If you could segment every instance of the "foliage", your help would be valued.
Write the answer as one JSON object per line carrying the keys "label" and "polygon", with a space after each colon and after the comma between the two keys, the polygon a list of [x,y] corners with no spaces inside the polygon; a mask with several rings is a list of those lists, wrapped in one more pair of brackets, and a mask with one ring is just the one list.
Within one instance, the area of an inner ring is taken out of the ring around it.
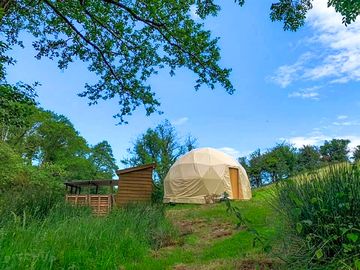
{"label": "foliage", "polygon": [[[271,5],[271,12],[270,17],[272,21],[281,21],[285,24],[283,25],[284,30],[288,30],[295,31],[304,25],[306,17],[307,12],[313,7],[312,4],[313,0],[302,0],[298,1],[292,0],[279,0],[278,2]],[[343,16],[342,22],[346,25],[348,25],[355,21],[360,13],[360,2],[351,0],[328,0],[328,7],[332,7]]]}
{"label": "foliage", "polygon": [[32,128],[32,132],[24,140],[28,150],[25,155],[29,161],[35,161],[40,164],[49,163],[55,163],[63,161],[70,157],[83,157],[90,151],[87,145],[85,139],[81,137],[69,120],[65,116],[56,114],[48,111],[39,111],[37,120],[34,127]]}
{"label": "foliage", "polygon": [[81,137],[72,124],[66,117],[38,108],[35,101],[35,94],[23,88],[11,87],[3,84],[0,88],[0,126],[3,137],[0,141],[0,214],[1,218],[0,223],[7,222],[13,215],[28,219],[36,218],[41,219],[45,218],[57,203],[64,200],[64,190],[63,181],[71,179],[87,179],[112,178],[115,162],[110,145],[105,141],[93,147],[89,147],[85,139]]}
{"label": "foliage", "polygon": [[[14,45],[24,46],[19,36],[20,31],[26,31],[34,36],[33,46],[37,53],[36,58],[46,57],[58,60],[59,69],[66,69],[68,65],[78,59],[88,64],[88,69],[99,77],[99,81],[93,85],[87,84],[80,96],[89,98],[89,104],[96,104],[102,99],[117,98],[121,110],[115,115],[121,123],[126,121],[124,117],[129,116],[138,106],[144,106],[147,116],[157,111],[160,104],[147,81],[161,69],[167,67],[172,76],[178,68],[185,67],[197,74],[195,86],[197,90],[203,83],[213,89],[217,83],[222,85],[229,94],[234,93],[234,88],[229,79],[230,69],[220,68],[220,50],[217,44],[218,38],[212,38],[210,32],[204,29],[204,25],[191,17],[191,9],[196,8],[197,15],[202,19],[217,15],[221,7],[212,0],[165,1],[158,0],[149,2],[139,1],[120,2],[113,0],[102,0],[58,1],[2,0],[0,4],[0,32],[4,38],[0,45],[0,78],[5,76],[4,63],[14,63],[14,60],[4,55]],[[312,7],[312,0],[279,0],[271,5],[271,20],[283,21],[285,30],[296,30],[305,23],[306,14]],[[347,25],[354,21],[359,14],[360,4],[352,0],[329,0],[327,5],[333,7],[343,15],[343,22]],[[246,2],[243,0],[234,1],[241,6]]]}
{"label": "foliage", "polygon": [[246,171],[249,177],[250,182],[252,186],[259,187],[263,184],[262,177],[263,179],[264,166],[263,157],[261,153],[260,148],[249,155],[249,159],[244,158],[240,158],[239,160],[240,164],[242,164]]}
{"label": "foliage", "polygon": [[112,177],[117,169],[116,161],[113,155],[112,149],[110,145],[107,141],[103,141],[91,147],[91,153],[89,159],[90,162],[95,165],[97,174],[95,178],[112,178]]}
{"label": "foliage", "polygon": [[6,143],[0,143],[0,216],[2,217],[0,223],[5,222],[14,215],[42,218],[46,216],[49,212],[52,206],[62,199],[63,201],[64,191],[62,180],[65,174],[61,167],[49,165],[38,168],[24,164],[20,156],[13,151]]}
{"label": "foliage", "polygon": [[6,188],[13,180],[20,173],[23,166],[21,157],[16,153],[13,150],[9,145],[5,143],[0,141],[0,192]]}
{"label": "foliage", "polygon": [[299,149],[297,156],[297,171],[299,172],[310,171],[319,168],[321,165],[321,159],[320,153],[318,147],[309,145],[304,145],[303,147]]}
{"label": "foliage", "polygon": [[104,141],[94,146],[89,146],[85,139],[81,137],[69,119],[64,116],[50,111],[46,111],[38,107],[35,100],[36,95],[32,88],[19,85],[15,88],[8,85],[2,85],[0,88],[0,123],[1,141],[5,142],[14,152],[23,157],[27,164],[42,167],[50,165],[60,166],[66,173],[68,179],[97,179],[112,178],[115,170],[116,166],[111,147],[108,142]]}
{"label": "foliage", "polygon": [[79,209],[60,204],[53,208],[50,215],[41,221],[32,220],[25,222],[21,222],[15,217],[12,222],[1,228],[0,239],[1,250],[0,255],[0,268],[19,269],[120,269],[130,264],[139,262],[151,249],[156,249],[170,243],[176,238],[176,232],[164,215],[164,209],[160,206],[152,206],[138,205],[112,212],[109,216],[102,218],[95,217],[86,209]]}
{"label": "foliage", "polygon": [[[274,147],[262,153],[260,150],[256,150],[247,157],[243,157],[239,158],[239,161],[246,170],[249,177],[250,182],[252,186],[257,187],[262,185],[279,181],[300,173],[313,171],[329,164],[345,162],[349,162],[349,153],[350,151],[348,147],[350,141],[345,139],[333,139],[329,141],[325,141],[323,145],[319,146],[305,145],[300,148],[296,148],[290,144],[284,143],[278,144]],[[360,154],[359,147],[354,150],[353,157],[354,161],[357,161]]]}
{"label": "foliage", "polygon": [[331,163],[344,162],[349,161],[348,157],[349,151],[348,146],[350,142],[350,140],[344,139],[333,139],[330,141],[325,141],[324,145],[320,146],[320,152],[323,161]]}
{"label": "foliage", "polygon": [[139,1],[122,2],[111,0],[51,1],[53,0],[37,1],[23,0],[19,1],[7,0],[8,5],[5,9],[5,14],[1,21],[1,30],[8,47],[18,44],[22,45],[19,35],[19,31],[26,31],[33,35],[34,39],[33,45],[37,53],[36,58],[46,57],[58,60],[59,69],[66,69],[70,63],[78,59],[89,64],[88,69],[98,75],[99,81],[93,85],[85,84],[85,90],[79,95],[89,98],[91,104],[95,104],[101,99],[109,99],[117,97],[120,107],[120,112],[115,115],[121,122],[125,122],[124,117],[130,115],[138,106],[144,106],[147,115],[157,111],[160,104],[147,82],[149,78],[163,68],[168,67],[172,76],[177,68],[186,67],[197,75],[195,86],[197,90],[203,83],[213,89],[217,83],[222,85],[229,94],[233,93],[234,89],[229,79],[230,70],[219,67],[220,55],[220,50],[217,44],[217,38],[212,38],[209,31],[204,30],[203,24],[196,22],[191,16],[190,10],[194,4],[198,7],[198,12],[203,19],[208,16],[217,14],[219,8],[211,1],[162,1],[158,0],[149,2]]}
{"label": "foliage", "polygon": [[277,145],[264,155],[263,159],[264,165],[265,170],[270,174],[272,182],[275,182],[286,178],[290,176],[294,171],[296,164],[296,157],[295,148],[288,144],[283,143]]}
{"label": "foliage", "polygon": [[33,88],[27,86],[23,84],[19,84],[15,86],[11,86],[6,84],[1,84],[0,87],[0,140],[4,142],[9,142],[18,140],[17,131],[19,129],[25,128],[29,126],[29,118],[35,111],[35,107],[36,103],[35,99],[36,95]]}
{"label": "foliage", "polygon": [[163,197],[163,181],[169,169],[179,156],[183,155],[189,150],[195,148],[196,140],[189,136],[187,138],[184,143],[182,143],[175,129],[168,120],[166,120],[153,129],[149,128],[146,132],[136,139],[132,149],[128,149],[129,157],[121,161],[121,162],[127,166],[137,166],[152,163],[156,163],[155,174],[156,179],[155,180],[156,183],[154,197],[154,201],[161,201]]}
{"label": "foliage", "polygon": [[321,169],[316,172],[302,175],[287,181],[280,182],[277,189],[278,201],[278,208],[288,219],[289,223],[298,236],[303,239],[304,244],[295,258],[295,262],[304,266],[310,269],[321,267],[328,269],[340,269],[347,265],[349,269],[355,267],[356,259],[360,255],[360,165],[339,164]]}
{"label": "foliage", "polygon": [[355,150],[354,148],[353,157],[354,161],[356,162],[360,161],[360,145],[359,145],[357,146],[356,146]]}

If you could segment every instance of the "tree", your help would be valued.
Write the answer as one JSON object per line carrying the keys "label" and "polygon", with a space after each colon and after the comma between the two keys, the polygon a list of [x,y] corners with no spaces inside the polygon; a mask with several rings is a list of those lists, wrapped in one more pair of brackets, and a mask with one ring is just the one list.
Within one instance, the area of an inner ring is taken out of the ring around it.
{"label": "tree", "polygon": [[26,138],[25,143],[27,151],[26,151],[25,155],[29,161],[35,161],[40,164],[47,163],[58,163],[66,160],[71,157],[85,157],[89,152],[89,148],[85,139],[79,135],[70,121],[62,115],[58,115],[49,111],[42,111],[39,115],[39,119],[36,123],[31,134]]}
{"label": "tree", "polygon": [[295,173],[295,169],[297,158],[296,153],[296,149],[290,145],[285,143],[282,143],[277,145],[273,148],[264,154],[263,159],[263,167],[264,171],[268,172],[270,176],[272,182],[276,182],[283,179],[287,178]]}
{"label": "tree", "polygon": [[349,153],[348,145],[350,142],[350,140],[344,139],[333,139],[330,141],[325,141],[324,145],[320,146],[320,150],[321,158],[324,162],[333,163],[341,162],[345,162],[349,161],[348,155]]}
{"label": "tree", "polygon": [[113,155],[112,149],[110,145],[107,141],[103,141],[90,148],[91,149],[91,153],[89,159],[91,163],[95,165],[96,170],[96,174],[95,178],[111,178],[115,175],[114,174],[117,169],[116,161]]}
{"label": "tree", "polygon": [[252,186],[258,187],[262,186],[263,182],[263,173],[264,171],[263,156],[260,151],[260,148],[249,155],[249,159],[244,157],[238,159],[240,163],[244,168],[247,172],[250,182]]}
{"label": "tree", "polygon": [[[147,82],[150,76],[157,73],[161,68],[168,67],[171,75],[180,67],[186,67],[198,75],[195,86],[197,90],[203,83],[213,89],[218,82],[227,92],[233,93],[234,89],[229,79],[230,70],[219,67],[220,54],[216,38],[212,38],[210,32],[205,30],[202,24],[196,22],[192,19],[190,10],[195,1],[164,1],[160,0],[146,1],[91,0],[65,1],[45,0],[41,1],[21,0],[0,0],[0,6],[3,14],[0,23],[0,33],[4,35],[3,48],[10,48],[16,44],[22,45],[19,35],[20,31],[26,31],[33,35],[35,40],[33,44],[37,53],[36,58],[47,57],[58,60],[59,69],[66,69],[70,63],[77,59],[90,64],[88,69],[98,75],[99,81],[93,85],[85,84],[85,91],[79,95],[89,98],[91,104],[96,104],[99,99],[109,99],[117,96],[121,111],[116,115],[121,123],[125,121],[124,116],[130,115],[135,108],[143,105],[148,115],[158,110],[159,103]],[[217,13],[219,7],[208,1],[201,0],[196,3],[200,17],[204,18]],[[5,59],[6,63],[13,59]]]}
{"label": "tree", "polygon": [[320,167],[321,163],[321,159],[319,150],[316,146],[308,145],[304,145],[303,147],[299,149],[298,153],[297,164],[297,171],[301,172],[304,171],[313,170]]}
{"label": "tree", "polygon": [[36,111],[36,107],[35,94],[33,90],[28,88],[21,84],[19,84],[16,86],[12,86],[5,84],[0,86],[0,141],[7,142],[11,144],[17,141],[24,135],[21,131],[29,127],[29,117]]}
{"label": "tree", "polygon": [[353,157],[354,161],[356,162],[360,161],[360,145],[359,145],[357,146],[356,146],[355,150],[354,148]]}
{"label": "tree", "polygon": [[[212,0],[167,1],[157,0],[148,1],[88,0],[68,1],[46,0],[41,1],[23,0],[0,0],[0,33],[5,37],[0,43],[0,78],[4,77],[4,63],[13,63],[14,59],[4,54],[16,44],[23,46],[18,34],[22,31],[26,31],[33,35],[35,39],[33,43],[38,59],[45,57],[58,60],[58,67],[65,70],[76,58],[89,64],[88,69],[98,75],[99,81],[93,85],[85,84],[85,90],[80,95],[88,98],[91,104],[95,104],[101,99],[117,98],[121,109],[116,115],[120,122],[125,122],[124,117],[129,115],[139,106],[144,106],[147,115],[156,112],[160,104],[147,82],[148,78],[157,73],[161,68],[168,67],[172,76],[179,67],[185,67],[191,70],[198,76],[195,85],[196,89],[204,84],[213,89],[218,82],[228,92],[233,94],[234,88],[229,79],[230,70],[222,68],[218,65],[220,58],[220,51],[217,45],[217,38],[212,38],[209,31],[204,30],[203,24],[194,21],[190,14],[191,7],[196,7],[196,11],[201,19],[217,14],[221,7]],[[307,13],[312,7],[312,0],[280,0],[271,6],[271,19],[283,21],[285,30],[296,30],[303,24]],[[329,0],[328,5],[333,7],[344,16],[344,23],[349,24],[355,20],[360,11],[360,1],[348,0]],[[241,7],[246,0],[235,0]]]}
{"label": "tree", "polygon": [[167,120],[152,129],[150,128],[135,141],[132,148],[128,149],[129,157],[122,160],[121,162],[127,166],[136,166],[151,163],[156,163],[155,173],[157,190],[155,194],[156,199],[162,199],[163,191],[163,181],[167,173],[172,165],[177,159],[179,157],[187,152],[187,150],[195,148],[195,140],[189,137],[183,144],[175,129],[168,120]]}

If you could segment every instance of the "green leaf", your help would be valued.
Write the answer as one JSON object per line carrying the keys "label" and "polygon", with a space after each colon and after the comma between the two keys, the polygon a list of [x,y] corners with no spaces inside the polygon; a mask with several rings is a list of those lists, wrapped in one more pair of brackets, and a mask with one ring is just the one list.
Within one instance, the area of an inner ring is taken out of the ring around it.
{"label": "green leaf", "polygon": [[354,233],[350,233],[346,235],[348,239],[352,241],[354,244],[358,239],[359,238],[358,234]]}
{"label": "green leaf", "polygon": [[313,197],[315,198],[313,198],[309,201],[313,204],[315,204],[317,202],[317,198]]}
{"label": "green leaf", "polygon": [[360,270],[360,260],[358,259],[357,258],[354,262],[355,270]]}
{"label": "green leaf", "polygon": [[323,257],[324,255],[322,249],[318,249],[315,253],[317,259],[319,259]]}
{"label": "green leaf", "polygon": [[301,233],[303,229],[303,225],[302,224],[298,222],[296,225],[296,231],[300,234]]}

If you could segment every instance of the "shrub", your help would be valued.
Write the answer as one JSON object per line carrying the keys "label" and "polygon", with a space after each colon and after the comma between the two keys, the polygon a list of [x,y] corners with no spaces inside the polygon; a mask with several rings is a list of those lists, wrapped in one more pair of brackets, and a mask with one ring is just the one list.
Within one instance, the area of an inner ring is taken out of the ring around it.
{"label": "shrub", "polygon": [[12,219],[16,216],[20,218],[25,216],[28,218],[43,218],[47,216],[50,210],[58,203],[64,200],[64,188],[61,180],[64,173],[62,169],[58,166],[47,164],[41,167],[36,167],[24,164],[20,156],[16,153],[5,143],[0,143],[0,226]]}
{"label": "shrub", "polygon": [[302,249],[297,252],[302,256],[297,256],[295,261],[302,263],[308,269],[352,269],[359,266],[360,250],[360,165],[340,164],[325,168],[310,174],[305,174],[279,184],[277,189],[278,209],[285,214],[293,230],[303,241]]}

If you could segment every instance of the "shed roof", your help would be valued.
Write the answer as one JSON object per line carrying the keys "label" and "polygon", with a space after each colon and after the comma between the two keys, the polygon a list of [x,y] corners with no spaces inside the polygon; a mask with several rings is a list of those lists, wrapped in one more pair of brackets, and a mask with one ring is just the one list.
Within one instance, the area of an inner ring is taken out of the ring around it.
{"label": "shed roof", "polygon": [[118,180],[115,180],[111,179],[109,180],[87,180],[75,181],[77,180],[72,181],[64,182],[65,187],[66,186],[80,188],[78,187],[91,186],[117,186],[118,184]]}
{"label": "shed roof", "polygon": [[152,164],[148,164],[135,167],[123,169],[122,170],[118,170],[117,169],[116,174],[119,176],[123,174],[129,173],[131,172],[143,170],[150,168],[154,169],[156,167],[156,163],[150,163]]}

